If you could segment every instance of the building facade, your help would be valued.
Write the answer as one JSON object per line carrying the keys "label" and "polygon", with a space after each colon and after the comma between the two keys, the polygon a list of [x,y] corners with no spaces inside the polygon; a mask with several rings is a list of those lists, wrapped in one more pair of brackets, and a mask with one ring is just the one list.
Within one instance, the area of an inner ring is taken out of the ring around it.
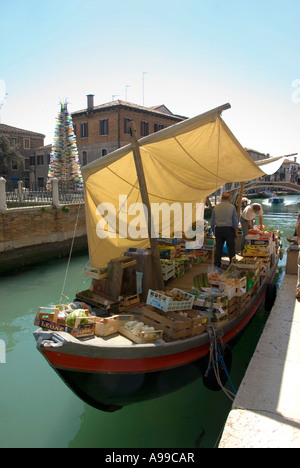
{"label": "building facade", "polygon": [[11,147],[17,148],[23,159],[21,162],[17,161],[12,161],[9,166],[3,169],[1,174],[7,181],[12,183],[15,186],[20,179],[24,182],[25,187],[30,187],[30,182],[33,178],[32,171],[34,171],[32,163],[36,149],[44,145],[44,141],[45,135],[38,133],[18,128],[4,124],[0,124],[0,134],[8,137]]}
{"label": "building facade", "polygon": [[98,106],[94,106],[94,95],[87,95],[87,108],[83,110],[72,113],[72,117],[79,155],[81,165],[85,165],[117,149],[130,143],[131,139],[129,128],[129,123],[132,119],[136,125],[138,138],[151,134],[186,119],[186,117],[175,115],[163,105],[148,108],[127,102],[118,100]]}
{"label": "building facade", "polygon": [[52,149],[52,145],[50,144],[36,149],[33,156],[30,159],[30,179],[31,187],[36,186],[34,187],[40,188],[45,187],[47,182],[50,159]]}

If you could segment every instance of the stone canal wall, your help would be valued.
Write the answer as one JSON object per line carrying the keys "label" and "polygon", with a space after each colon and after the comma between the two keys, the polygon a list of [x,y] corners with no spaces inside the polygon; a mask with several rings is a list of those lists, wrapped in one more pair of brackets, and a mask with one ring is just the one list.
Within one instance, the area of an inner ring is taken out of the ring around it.
{"label": "stone canal wall", "polygon": [[86,225],[84,203],[60,207],[38,207],[18,208],[0,212],[0,273],[22,266],[69,254],[72,243],[75,228],[77,223],[74,246],[74,252],[81,250],[87,250]]}

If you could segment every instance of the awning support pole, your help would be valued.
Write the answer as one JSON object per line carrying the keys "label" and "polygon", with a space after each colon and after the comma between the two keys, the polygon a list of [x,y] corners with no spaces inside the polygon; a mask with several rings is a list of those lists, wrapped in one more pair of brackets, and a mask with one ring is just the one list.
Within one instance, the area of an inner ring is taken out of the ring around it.
{"label": "awning support pole", "polygon": [[238,201],[238,206],[237,211],[238,219],[240,218],[241,208],[242,201],[244,189],[244,184],[245,186],[244,182],[242,182],[240,188],[240,193]]}
{"label": "awning support pole", "polygon": [[160,290],[164,290],[165,285],[163,277],[162,269],[160,259],[156,238],[152,236],[152,218],[151,207],[146,183],[145,176],[140,153],[140,148],[137,137],[136,126],[132,120],[129,124],[131,135],[131,140],[134,158],[139,184],[142,200],[143,204],[147,207],[148,215],[148,234],[150,242],[152,254],[154,268],[156,276],[158,287]]}

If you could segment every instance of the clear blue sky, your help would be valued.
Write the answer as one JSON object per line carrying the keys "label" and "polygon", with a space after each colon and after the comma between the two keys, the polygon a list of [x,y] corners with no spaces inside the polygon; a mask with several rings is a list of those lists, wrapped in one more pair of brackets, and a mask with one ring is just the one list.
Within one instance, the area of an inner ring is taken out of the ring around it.
{"label": "clear blue sky", "polygon": [[95,94],[95,105],[111,101],[113,94],[124,101],[126,84],[128,102],[143,103],[142,78],[144,71],[145,89],[144,100],[146,107],[163,103],[175,113],[191,117],[228,102],[233,108],[223,113],[223,118],[242,145],[266,153],[277,155],[300,152],[299,136],[300,132],[300,0],[253,0],[249,2],[238,0],[153,0],[146,2],[131,0],[0,0],[0,103],[5,91],[8,95],[1,111],[1,122],[46,134],[45,142],[51,144],[60,100],[68,99],[70,112],[86,107],[86,94]]}

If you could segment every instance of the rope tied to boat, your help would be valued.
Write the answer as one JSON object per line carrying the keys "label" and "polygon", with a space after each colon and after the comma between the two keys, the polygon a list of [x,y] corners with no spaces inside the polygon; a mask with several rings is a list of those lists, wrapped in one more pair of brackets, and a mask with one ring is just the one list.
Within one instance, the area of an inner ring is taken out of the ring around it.
{"label": "rope tied to boat", "polygon": [[[216,380],[218,384],[222,390],[229,399],[233,401],[237,393],[232,382],[223,356],[225,347],[221,337],[216,335],[216,331],[214,327],[208,327],[207,331],[210,340],[209,361],[207,369],[204,375],[207,377],[210,371],[213,369]],[[232,391],[225,388],[222,382],[220,375],[220,364],[226,375],[231,385]]]}

